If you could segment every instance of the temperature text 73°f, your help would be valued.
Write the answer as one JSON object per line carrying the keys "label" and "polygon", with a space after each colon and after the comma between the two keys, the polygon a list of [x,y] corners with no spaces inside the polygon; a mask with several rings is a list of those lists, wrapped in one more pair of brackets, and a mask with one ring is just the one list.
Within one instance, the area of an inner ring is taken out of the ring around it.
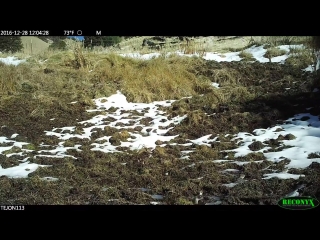
{"label": "temperature text 73\u00b0f", "polygon": [[70,36],[69,35],[71,36],[74,35],[74,30],[64,30],[64,35]]}

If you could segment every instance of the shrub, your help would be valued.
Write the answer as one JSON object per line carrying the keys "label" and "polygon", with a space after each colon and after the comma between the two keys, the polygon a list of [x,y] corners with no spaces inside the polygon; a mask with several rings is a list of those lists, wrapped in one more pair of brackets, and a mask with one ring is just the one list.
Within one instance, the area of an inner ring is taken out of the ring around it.
{"label": "shrub", "polygon": [[270,47],[270,49],[269,47],[264,55],[265,58],[269,58],[269,59],[274,57],[281,56],[287,53],[285,50],[277,48],[278,47]]}
{"label": "shrub", "polygon": [[56,50],[66,50],[67,45],[66,45],[65,41],[61,40],[60,40],[53,42],[49,47],[49,49]]}
{"label": "shrub", "polygon": [[253,57],[252,53],[251,53],[247,51],[243,50],[239,53],[239,57],[243,58],[245,60],[250,61],[255,60]]}
{"label": "shrub", "polygon": [[95,46],[99,46],[106,47],[115,45],[121,42],[122,38],[119,36],[86,36],[84,40],[84,46],[92,49]]}
{"label": "shrub", "polygon": [[3,52],[10,52],[12,53],[20,51],[23,49],[23,45],[20,37],[4,36],[6,37],[0,37],[0,51]]}

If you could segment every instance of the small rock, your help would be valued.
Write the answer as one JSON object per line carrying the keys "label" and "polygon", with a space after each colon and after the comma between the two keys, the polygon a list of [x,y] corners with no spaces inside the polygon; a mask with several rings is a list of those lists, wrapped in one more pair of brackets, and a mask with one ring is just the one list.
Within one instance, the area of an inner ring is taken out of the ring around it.
{"label": "small rock", "polygon": [[309,116],[305,116],[303,117],[299,120],[304,121],[305,121],[311,118]]}
{"label": "small rock", "polygon": [[288,134],[284,137],[286,141],[287,140],[292,140],[297,138],[292,134]]}
{"label": "small rock", "polygon": [[248,146],[251,151],[257,151],[263,148],[264,148],[264,144],[262,142],[258,141],[254,141],[253,143]]}

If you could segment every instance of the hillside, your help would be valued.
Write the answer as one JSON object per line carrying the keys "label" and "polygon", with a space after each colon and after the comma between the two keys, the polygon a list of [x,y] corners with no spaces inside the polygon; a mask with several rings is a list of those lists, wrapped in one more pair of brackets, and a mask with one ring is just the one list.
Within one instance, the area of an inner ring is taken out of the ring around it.
{"label": "hillside", "polygon": [[[241,37],[228,37],[206,36],[208,37],[203,37],[189,38],[192,39],[189,43],[191,45],[196,45],[198,49],[206,51],[215,52],[228,52],[228,48],[244,48],[250,41],[251,37],[247,36]],[[152,36],[142,36],[138,37],[134,37],[124,41],[119,44],[122,51],[132,51],[137,50],[135,51],[146,49],[142,46],[145,39],[152,39]],[[166,43],[163,45],[164,49],[162,50],[177,50],[181,45],[182,41],[179,40],[178,37],[166,37],[163,42]],[[261,37],[255,37],[255,40],[260,40]],[[153,41],[156,43],[162,41]]]}
{"label": "hillside", "polygon": [[23,52],[27,54],[36,54],[45,51],[50,45],[50,44],[45,42],[37,37],[33,36],[22,36],[21,38],[24,48]]}

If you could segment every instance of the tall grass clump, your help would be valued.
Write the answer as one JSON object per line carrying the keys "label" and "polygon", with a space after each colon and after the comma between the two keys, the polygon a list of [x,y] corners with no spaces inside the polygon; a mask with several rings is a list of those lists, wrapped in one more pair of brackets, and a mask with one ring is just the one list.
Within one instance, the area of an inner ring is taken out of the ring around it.
{"label": "tall grass clump", "polygon": [[289,57],[285,60],[286,63],[294,67],[296,67],[300,69],[303,69],[313,64],[314,60],[314,52],[307,42],[305,44],[300,47],[301,46],[294,46],[290,47]]}
{"label": "tall grass clump", "polygon": [[87,66],[88,64],[87,60],[85,58],[82,50],[82,46],[80,45],[78,46],[76,46],[73,51],[74,51],[75,63],[75,67],[78,68],[83,68]]}
{"label": "tall grass clump", "polygon": [[254,61],[255,59],[253,57],[252,53],[249,52],[245,50],[242,50],[239,54],[238,56],[241,58],[243,59],[241,60],[248,61]]}
{"label": "tall grass clump", "polygon": [[196,54],[202,57],[205,55],[206,49],[204,44],[202,43],[197,42],[194,40],[187,40],[189,41],[180,43],[180,51],[184,53],[185,54]]}
{"label": "tall grass clump", "polygon": [[274,57],[281,56],[287,53],[285,50],[281,49],[280,49],[277,47],[270,47],[270,49],[269,47],[264,55],[264,57],[270,59]]}
{"label": "tall grass clump", "polygon": [[12,65],[7,65],[1,62],[0,63],[0,95],[10,95],[16,93],[19,87],[19,80],[23,77],[16,71],[16,67]]}
{"label": "tall grass clump", "polygon": [[121,57],[110,53],[106,58],[102,60],[96,68],[95,72],[97,72],[96,81],[105,84],[116,84],[121,91],[126,95],[129,101],[140,102],[149,102],[157,100],[176,99],[197,94],[196,87],[195,86],[201,85],[210,88],[210,81],[199,80],[196,75],[190,72],[188,61],[180,60],[171,58],[167,59],[162,57],[153,59],[147,61]]}
{"label": "tall grass clump", "polygon": [[257,41],[262,45],[266,45],[270,47],[273,47],[281,45],[285,45],[300,44],[305,42],[308,37],[300,36],[263,36]]}

